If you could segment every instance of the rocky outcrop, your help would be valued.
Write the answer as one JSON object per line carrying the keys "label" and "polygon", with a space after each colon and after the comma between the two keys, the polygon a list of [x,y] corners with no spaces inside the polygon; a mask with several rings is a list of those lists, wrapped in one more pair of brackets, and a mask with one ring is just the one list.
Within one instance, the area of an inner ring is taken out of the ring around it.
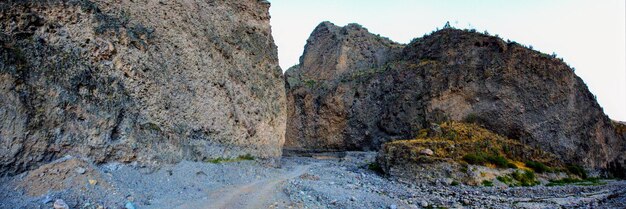
{"label": "rocky outcrop", "polygon": [[[360,119],[368,119],[376,116],[376,103],[364,104],[353,104],[352,101],[363,101],[356,92],[360,90],[345,82],[350,81],[356,81],[356,77],[372,75],[385,66],[389,60],[400,54],[402,45],[372,34],[360,25],[351,24],[341,28],[329,22],[322,22],[314,30],[305,47],[305,52],[300,59],[300,63],[285,72],[286,85],[289,90],[287,99],[288,125],[286,133],[288,139],[285,145],[285,149],[336,150],[353,149],[378,144],[368,142],[362,144],[363,138],[355,135],[361,135],[365,124],[358,124]],[[350,117],[360,117],[352,121],[346,120]],[[372,107],[368,109],[361,108]]]}
{"label": "rocky outcrop", "polygon": [[[584,83],[567,64],[556,58],[527,48],[514,42],[505,42],[499,38],[474,32],[447,28],[414,40],[405,47],[395,44],[381,48],[380,42],[389,43],[387,39],[370,34],[360,27],[347,26],[339,29],[327,30],[329,23],[322,23],[311,35],[299,65],[288,70],[285,75],[288,99],[288,118],[286,147],[293,149],[328,150],[377,150],[382,143],[398,139],[410,139],[415,137],[421,129],[429,127],[433,123],[452,120],[477,123],[497,133],[558,156],[567,163],[579,164],[591,168],[609,169],[611,163],[622,165],[617,160],[626,144],[617,134],[610,121]],[[383,61],[355,56],[317,56],[322,51],[330,51],[339,54],[377,54]],[[368,50],[337,50],[353,44]],[[315,59],[337,64],[331,66],[306,61]],[[358,41],[360,37],[369,37],[368,41]],[[341,31],[329,36],[326,31]],[[331,78],[320,76],[326,74],[335,76]]]}
{"label": "rocky outcrop", "polygon": [[566,169],[564,164],[555,155],[533,148],[518,141],[501,136],[474,124],[451,121],[433,125],[427,129],[423,129],[415,139],[407,140],[398,140],[385,143],[378,152],[376,162],[386,174],[411,181],[418,181],[437,182],[449,178],[455,181],[472,185],[479,185],[483,180],[493,181],[498,176],[506,175],[518,170],[528,162],[533,162],[546,168],[538,173],[551,173],[547,177],[562,176],[557,171]]}
{"label": "rocky outcrop", "polygon": [[269,2],[253,0],[231,1],[152,1],[70,0],[30,1],[5,1],[0,4],[0,173],[5,175],[23,171],[68,154],[87,157],[97,163],[115,160],[121,161],[170,162],[183,159],[202,160],[219,157],[235,157],[248,154],[260,157],[280,157],[286,119],[284,86],[269,23]]}

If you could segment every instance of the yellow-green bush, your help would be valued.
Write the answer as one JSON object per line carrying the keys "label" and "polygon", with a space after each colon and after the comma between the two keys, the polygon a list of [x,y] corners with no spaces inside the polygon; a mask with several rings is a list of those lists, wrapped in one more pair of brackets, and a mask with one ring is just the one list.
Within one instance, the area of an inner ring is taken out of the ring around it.
{"label": "yellow-green bush", "polygon": [[[475,124],[456,122],[452,121],[439,124],[441,132],[428,132],[428,129],[423,129],[419,131],[417,138],[409,140],[399,140],[386,143],[382,148],[382,152],[389,157],[403,161],[410,161],[422,163],[434,162],[444,160],[467,162],[471,164],[490,165],[504,168],[509,167],[516,168],[514,162],[522,162],[531,161],[541,163],[542,165],[561,166],[557,158],[553,155],[523,144],[519,141],[510,139],[492,132]],[[430,149],[435,153],[431,156],[425,156],[418,154],[425,149]]]}

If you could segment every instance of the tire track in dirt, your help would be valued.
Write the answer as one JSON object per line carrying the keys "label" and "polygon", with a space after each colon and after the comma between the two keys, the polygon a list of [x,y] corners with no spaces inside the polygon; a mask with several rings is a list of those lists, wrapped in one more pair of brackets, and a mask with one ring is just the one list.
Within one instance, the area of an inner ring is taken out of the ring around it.
{"label": "tire track in dirt", "polygon": [[311,165],[298,165],[292,170],[275,177],[252,182],[248,184],[224,188],[214,191],[209,194],[209,198],[195,201],[176,207],[181,209],[194,208],[229,209],[252,208],[265,208],[275,200],[278,195],[277,191],[280,183],[284,182],[290,179],[295,178],[307,172]]}

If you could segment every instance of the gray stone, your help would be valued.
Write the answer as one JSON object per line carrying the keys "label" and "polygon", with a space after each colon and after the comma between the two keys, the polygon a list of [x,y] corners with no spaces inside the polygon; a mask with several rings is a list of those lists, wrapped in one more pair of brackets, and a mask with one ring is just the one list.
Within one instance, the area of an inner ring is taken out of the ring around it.
{"label": "gray stone", "polygon": [[82,167],[78,167],[75,169],[76,173],[80,174],[84,174],[86,171],[86,169]]}
{"label": "gray stone", "polygon": [[233,158],[248,154],[261,158],[273,158],[281,156],[286,118],[284,80],[278,63],[277,50],[271,35],[269,5],[256,0],[228,1],[200,1],[193,4],[197,11],[190,12],[184,0],[168,1],[168,5],[153,2],[138,6],[132,0],[113,4],[106,0],[86,0],[82,1],[4,1],[0,3],[3,14],[0,18],[0,120],[0,175],[10,175],[31,169],[67,154],[78,155],[89,158],[99,164],[113,161],[172,162],[183,160],[200,160],[220,157]]}
{"label": "gray stone", "polygon": [[430,149],[424,149],[419,152],[419,153],[423,155],[431,156],[435,153]]}
{"label": "gray stone", "polygon": [[69,209],[69,207],[65,202],[65,201],[61,199],[57,199],[53,204],[53,208],[56,209]]}

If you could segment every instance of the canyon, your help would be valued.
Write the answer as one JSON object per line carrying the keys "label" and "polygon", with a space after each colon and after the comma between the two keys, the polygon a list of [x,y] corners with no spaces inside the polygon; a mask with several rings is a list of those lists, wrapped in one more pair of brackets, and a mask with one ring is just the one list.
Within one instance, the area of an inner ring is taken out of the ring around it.
{"label": "canyon", "polygon": [[372,33],[356,22],[341,27],[327,21],[320,23],[309,36],[300,63],[282,72],[270,23],[270,3],[264,0],[153,1],[79,0],[13,0],[0,2],[0,208],[375,208],[481,208],[626,207],[626,129],[624,122],[613,121],[606,115],[586,85],[563,60],[515,42],[473,30],[444,27],[404,45]]}

